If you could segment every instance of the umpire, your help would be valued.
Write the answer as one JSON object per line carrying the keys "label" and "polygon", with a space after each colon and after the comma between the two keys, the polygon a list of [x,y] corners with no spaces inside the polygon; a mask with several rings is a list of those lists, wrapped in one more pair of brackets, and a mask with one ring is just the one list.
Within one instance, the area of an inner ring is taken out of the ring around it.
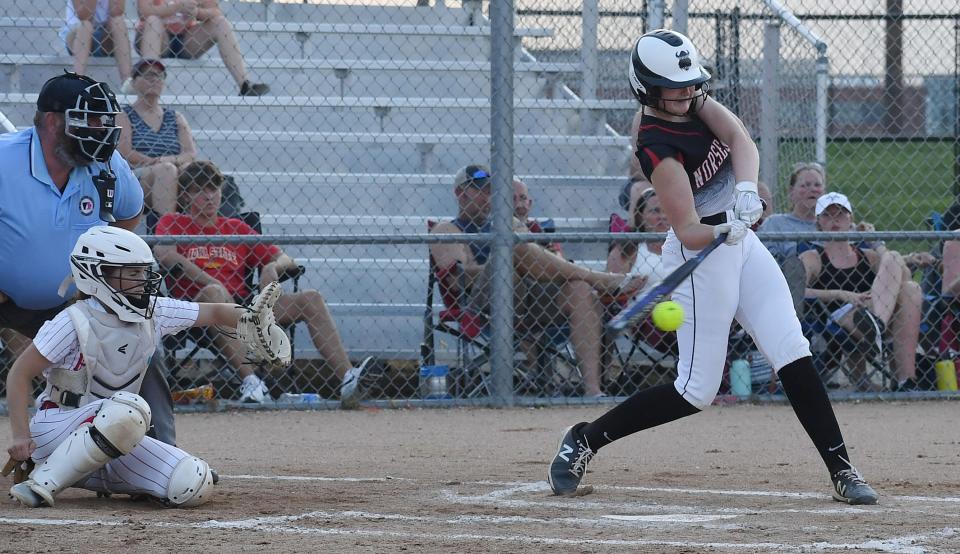
{"label": "umpire", "polygon": [[[109,86],[82,75],[66,72],[47,81],[39,93],[33,127],[17,132],[0,135],[0,301],[0,328],[9,328],[32,339],[44,322],[62,310],[76,291],[72,286],[60,294],[61,283],[70,275],[69,256],[79,236],[89,228],[108,223],[132,231],[138,224],[143,205],[142,188],[126,162],[115,150],[122,129],[114,122],[120,108]],[[173,445],[175,441],[171,400],[166,382],[157,367],[151,366],[144,379],[141,393],[150,404],[153,414],[155,438]]]}

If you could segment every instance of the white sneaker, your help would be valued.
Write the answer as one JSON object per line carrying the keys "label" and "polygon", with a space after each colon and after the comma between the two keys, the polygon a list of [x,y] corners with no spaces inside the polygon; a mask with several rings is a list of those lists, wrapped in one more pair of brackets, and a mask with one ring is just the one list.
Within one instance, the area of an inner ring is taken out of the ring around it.
{"label": "white sneaker", "polygon": [[135,94],[136,92],[132,84],[132,77],[128,77],[122,84],[119,91],[123,94],[130,95]]}
{"label": "white sneaker", "polygon": [[268,395],[268,389],[261,379],[254,374],[246,376],[242,382],[240,390],[241,394],[239,401],[246,403],[263,403],[266,399]]}
{"label": "white sneaker", "polygon": [[362,397],[364,392],[361,381],[366,377],[370,369],[375,363],[375,358],[371,356],[364,359],[358,367],[350,368],[344,375],[340,390],[341,403],[341,407],[345,409],[352,409],[357,407]]}

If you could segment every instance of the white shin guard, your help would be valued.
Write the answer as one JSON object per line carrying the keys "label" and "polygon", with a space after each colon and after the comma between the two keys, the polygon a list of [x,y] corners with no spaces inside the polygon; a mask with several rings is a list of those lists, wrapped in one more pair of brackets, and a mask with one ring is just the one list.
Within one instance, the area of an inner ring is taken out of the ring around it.
{"label": "white shin guard", "polygon": [[196,506],[207,502],[212,495],[213,479],[212,471],[204,460],[193,456],[187,456],[180,460],[174,469],[169,482],[166,502],[172,507],[187,507]]}
{"label": "white shin guard", "polygon": [[77,429],[55,449],[45,461],[32,472],[29,480],[25,482],[48,506],[53,506],[55,495],[106,464],[112,459],[129,453],[143,438],[149,427],[151,415],[149,407],[143,399],[136,394],[125,392],[119,392],[103,402],[92,423],[85,424]]}

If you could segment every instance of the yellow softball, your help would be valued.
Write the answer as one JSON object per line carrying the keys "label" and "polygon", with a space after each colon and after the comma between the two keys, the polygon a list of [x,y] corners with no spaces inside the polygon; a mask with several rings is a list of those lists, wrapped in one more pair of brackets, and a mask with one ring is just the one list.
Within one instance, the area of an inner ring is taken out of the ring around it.
{"label": "yellow softball", "polygon": [[657,304],[652,311],[652,319],[655,326],[659,329],[665,331],[675,331],[682,325],[684,317],[684,312],[682,307],[675,301],[669,300]]}

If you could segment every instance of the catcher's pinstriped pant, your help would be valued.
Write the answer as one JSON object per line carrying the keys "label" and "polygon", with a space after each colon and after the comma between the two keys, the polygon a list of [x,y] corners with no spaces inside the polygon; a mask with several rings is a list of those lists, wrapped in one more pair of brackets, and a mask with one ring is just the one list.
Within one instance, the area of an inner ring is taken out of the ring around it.
{"label": "catcher's pinstriped pant", "polygon": [[[189,453],[149,437],[144,437],[130,453],[110,461],[102,468],[77,482],[74,486],[94,491],[127,494],[148,494],[161,499],[167,498],[169,481],[176,464]],[[75,409],[52,408],[37,411],[30,423],[31,435],[37,447],[31,458],[39,465],[76,429],[95,415],[103,401],[99,400]]]}
{"label": "catcher's pinstriped pant", "polygon": [[[752,230],[735,246],[721,245],[671,295],[683,308],[686,315],[683,324],[677,332],[679,349],[678,375],[674,385],[679,393],[700,410],[710,405],[720,386],[726,357],[731,323],[734,317],[753,338],[760,351],[777,371],[791,362],[810,355],[809,343],[802,333],[788,286],[776,261]],[[662,251],[665,271],[671,272],[698,252],[683,248],[671,228]]]}

